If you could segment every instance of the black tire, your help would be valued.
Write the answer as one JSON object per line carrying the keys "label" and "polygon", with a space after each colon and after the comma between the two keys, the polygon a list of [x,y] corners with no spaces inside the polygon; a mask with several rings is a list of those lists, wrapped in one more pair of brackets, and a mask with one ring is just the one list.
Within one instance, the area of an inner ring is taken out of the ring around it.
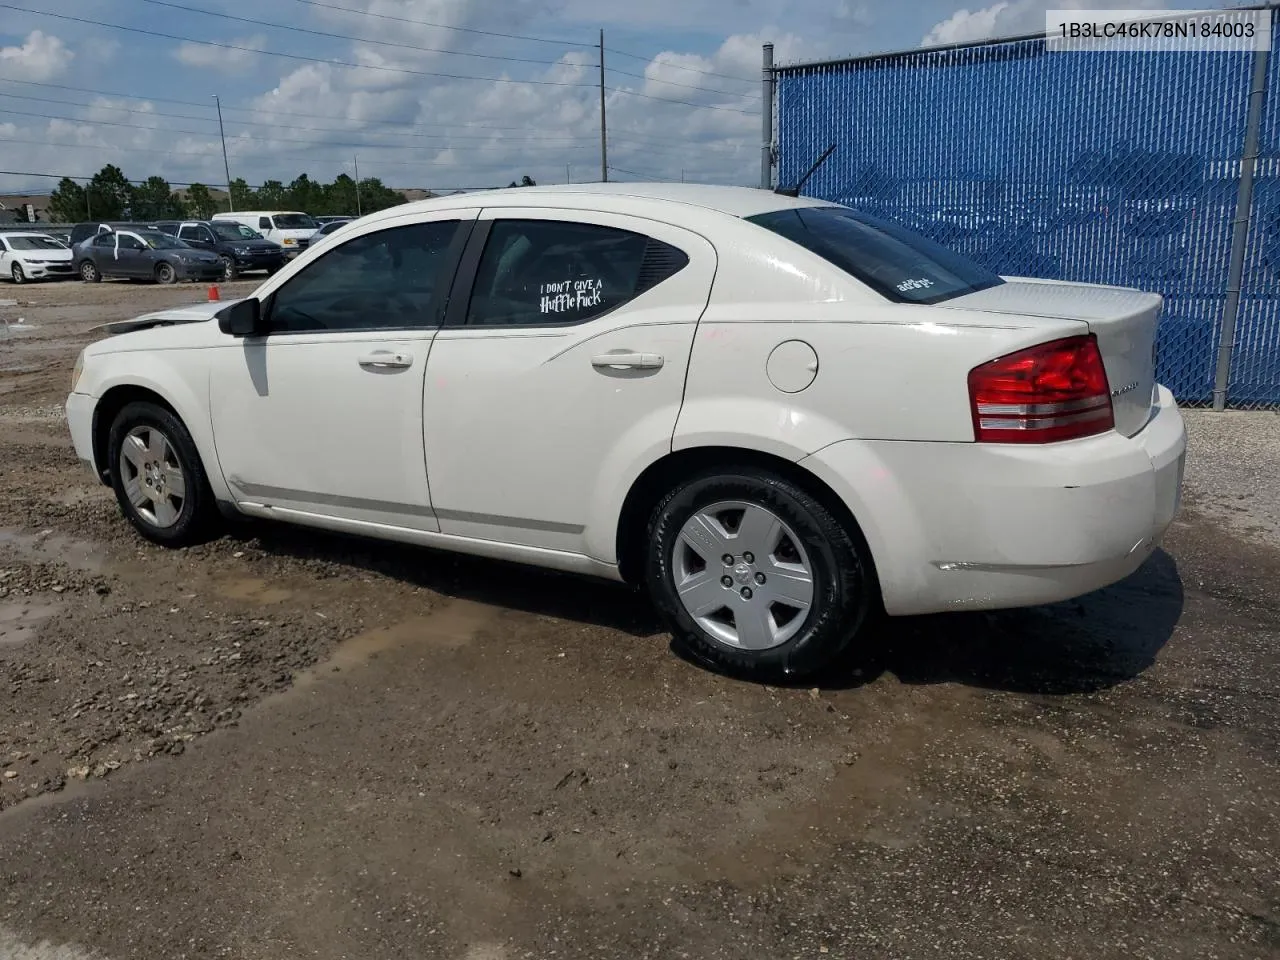
{"label": "black tire", "polygon": [[239,277],[239,272],[232,258],[224,255],[220,258],[222,263],[223,271],[223,281],[230,282],[235,280]]}
{"label": "black tire", "polygon": [[155,272],[155,279],[158,284],[166,285],[170,285],[175,283],[177,279],[177,273],[173,265],[163,261],[157,265]]}
{"label": "black tire", "polygon": [[[823,504],[791,480],[761,469],[743,466],[703,472],[679,484],[656,505],[648,524],[646,578],[652,600],[672,632],[678,649],[707,668],[748,679],[799,681],[837,664],[853,647],[870,622],[877,605],[878,591],[869,552],[859,531],[847,529]],[[685,608],[674,586],[674,554],[683,524],[696,512],[718,501],[740,501],[766,508],[795,532],[808,559],[813,585],[813,601],[796,633],[780,645],[761,650],[745,650],[722,641],[700,626]]]}
{"label": "black tire", "polygon": [[[113,489],[123,514],[143,537],[153,542],[170,547],[188,546],[206,540],[215,529],[218,511],[201,459],[189,432],[181,420],[166,408],[152,402],[138,401],[127,404],[114,418],[108,438],[108,463]],[[175,522],[167,526],[160,526],[142,514],[130,499],[121,467],[121,451],[125,438],[139,426],[157,430],[163,435],[182,470],[185,480],[185,493]]]}
{"label": "black tire", "polygon": [[15,284],[22,284],[27,282],[26,276],[20,264],[15,262],[12,266],[11,272],[11,276]]}
{"label": "black tire", "polygon": [[82,281],[90,283],[96,283],[101,281],[102,276],[95,263],[91,260],[85,260],[80,264],[79,273]]}

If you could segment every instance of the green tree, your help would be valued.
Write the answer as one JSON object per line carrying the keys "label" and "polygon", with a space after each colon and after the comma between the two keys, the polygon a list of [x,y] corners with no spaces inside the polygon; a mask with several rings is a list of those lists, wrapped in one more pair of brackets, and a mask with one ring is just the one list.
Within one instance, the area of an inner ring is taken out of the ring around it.
{"label": "green tree", "polygon": [[190,185],[186,194],[186,205],[191,216],[204,220],[210,219],[217,210],[217,204],[207,186],[198,182]]}
{"label": "green tree", "polygon": [[236,178],[231,183],[229,188],[231,200],[237,210],[255,209],[259,202],[258,192],[252,189],[243,178]]}
{"label": "green tree", "polygon": [[109,163],[96,173],[89,184],[90,201],[93,219],[105,221],[123,219],[132,201],[132,187],[119,167]]}
{"label": "green tree", "polygon": [[361,211],[366,214],[407,202],[405,195],[387,187],[377,178],[365,178],[360,181],[360,188]]}
{"label": "green tree", "polygon": [[185,217],[186,213],[185,208],[180,199],[174,195],[168,182],[162,177],[153,175],[142,184],[131,188],[131,211],[134,218],[140,220],[153,220]]}
{"label": "green tree", "polygon": [[267,180],[256,192],[256,201],[258,208],[266,210],[274,210],[281,209],[288,205],[287,190],[279,180]]}
{"label": "green tree", "polygon": [[286,190],[287,204],[289,208],[315,215],[320,215],[326,212],[326,195],[325,188],[319,183],[312,180],[307,174],[303,173],[296,178]]}
{"label": "green tree", "polygon": [[536,181],[527,175],[523,175],[519,183],[512,181],[509,185],[509,187],[523,187],[536,186]]}
{"label": "green tree", "polygon": [[86,207],[85,189],[71,179],[64,177],[52,193],[48,209],[52,222],[71,223],[78,222],[88,217],[89,213]]}
{"label": "green tree", "polygon": [[363,203],[357,203],[357,186],[354,180],[348,175],[343,173],[336,178],[333,183],[325,186],[324,190],[325,196],[324,213],[340,215],[354,215],[364,210]]}

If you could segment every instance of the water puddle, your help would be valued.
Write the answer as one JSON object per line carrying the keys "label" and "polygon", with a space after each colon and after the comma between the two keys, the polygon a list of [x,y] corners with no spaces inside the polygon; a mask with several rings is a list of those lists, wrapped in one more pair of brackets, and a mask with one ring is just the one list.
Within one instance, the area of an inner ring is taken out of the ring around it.
{"label": "water puddle", "polygon": [[0,647],[20,645],[33,637],[39,624],[50,617],[58,611],[60,605],[41,601],[20,600],[14,601],[0,602]]}
{"label": "water puddle", "polygon": [[219,584],[216,589],[218,594],[229,599],[252,602],[262,605],[268,605],[282,602],[293,596],[293,591],[279,586],[273,586],[261,579],[249,578],[240,578]]}
{"label": "water puddle", "polygon": [[15,550],[23,559],[60,563],[76,570],[93,573],[101,572],[106,561],[104,548],[92,543],[68,537],[46,530],[36,534],[22,534],[12,530],[0,529],[0,547],[8,547]]}

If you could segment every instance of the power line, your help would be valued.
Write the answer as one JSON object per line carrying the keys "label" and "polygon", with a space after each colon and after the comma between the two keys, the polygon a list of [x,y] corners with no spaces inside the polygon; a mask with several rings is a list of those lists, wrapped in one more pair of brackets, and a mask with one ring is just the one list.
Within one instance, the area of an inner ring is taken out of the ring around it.
{"label": "power line", "polygon": [[669,179],[657,177],[625,169],[610,165],[609,170],[618,172],[632,176],[639,177],[645,180],[656,182],[675,182]]}
{"label": "power line", "polygon": [[268,50],[261,50],[246,46],[188,37],[45,11],[41,11],[0,2],[0,8],[87,25],[102,27],[164,39],[298,61],[325,64],[355,69],[372,70],[417,76],[523,85],[578,87],[593,87],[596,85],[570,81],[536,80],[471,76],[380,65],[362,64],[331,58],[320,58]]}
{"label": "power line", "polygon": [[462,27],[441,23],[358,10],[318,0],[293,0],[295,2],[318,8],[323,8],[358,16],[365,16],[390,21],[422,26],[427,26],[452,31],[499,38],[568,46],[574,46],[592,48],[596,47],[595,43],[505,33]]}
{"label": "power line", "polygon": [[501,55],[456,51],[421,46],[392,41],[346,35],[206,10],[166,0],[140,0],[154,5],[234,21],[328,38],[372,44],[424,52],[502,61],[555,66],[560,61],[516,57]]}
{"label": "power line", "polygon": [[[404,43],[336,33],[201,9],[168,0],[140,0],[149,4],[232,21],[333,39],[378,45],[421,52],[473,57],[486,59],[553,66],[557,65],[559,61],[453,51]],[[669,80],[663,80],[614,68],[614,73],[652,82],[661,83],[693,90],[723,94],[731,92]],[[758,94],[751,95],[743,94],[744,99],[761,99]]]}
{"label": "power line", "polygon": [[[177,104],[207,110],[207,104],[191,100],[175,100],[171,97],[139,96],[135,93],[122,93],[88,87],[73,87],[63,83],[44,83],[0,76],[0,82],[22,84],[29,87],[43,87],[52,90],[65,90],[100,97],[113,97],[120,100],[138,100],[160,104]],[[370,120],[361,123],[383,127],[435,129],[459,129],[464,132],[479,128],[488,131],[527,131],[528,127],[499,127],[490,123],[476,124],[423,123],[404,120]],[[239,113],[258,114],[269,116],[288,116],[310,120],[333,120],[333,114],[304,114],[294,110],[275,110],[238,104],[223,104],[223,110],[235,110]],[[689,146],[689,141],[674,137],[661,137],[645,134],[626,134],[633,137],[643,137],[645,142],[668,143],[683,147]],[[70,101],[66,104],[94,110],[116,110],[123,109],[103,104],[74,104]],[[229,123],[256,123],[249,120],[229,120]],[[143,110],[139,113],[158,116],[155,111]],[[6,93],[5,96],[18,97],[17,93]],[[41,97],[26,97],[26,99],[37,100]]]}
{"label": "power line", "polygon": [[[670,68],[684,70],[694,73],[746,83],[758,83],[760,78],[750,78],[726,74],[678,64],[663,60],[662,65]],[[625,57],[645,62],[655,62],[655,58],[632,53],[611,47],[606,47],[606,51]]]}

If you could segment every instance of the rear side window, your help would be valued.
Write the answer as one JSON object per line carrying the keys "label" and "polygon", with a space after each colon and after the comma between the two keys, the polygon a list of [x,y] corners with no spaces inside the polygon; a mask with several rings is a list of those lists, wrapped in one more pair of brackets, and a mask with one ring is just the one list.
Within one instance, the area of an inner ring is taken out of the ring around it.
{"label": "rear side window", "polygon": [[999,276],[966,257],[894,223],[841,207],[814,207],[774,211],[745,219],[797,243],[896,302],[933,304],[1004,283]]}
{"label": "rear side window", "polygon": [[114,233],[100,233],[94,237],[92,245],[96,247],[115,247],[115,242]]}
{"label": "rear side window", "polygon": [[689,262],[685,252],[644,234],[591,224],[541,220],[497,220],[493,224],[478,266],[466,320],[468,325],[505,326],[563,325],[587,322],[620,307],[678,272]]}

